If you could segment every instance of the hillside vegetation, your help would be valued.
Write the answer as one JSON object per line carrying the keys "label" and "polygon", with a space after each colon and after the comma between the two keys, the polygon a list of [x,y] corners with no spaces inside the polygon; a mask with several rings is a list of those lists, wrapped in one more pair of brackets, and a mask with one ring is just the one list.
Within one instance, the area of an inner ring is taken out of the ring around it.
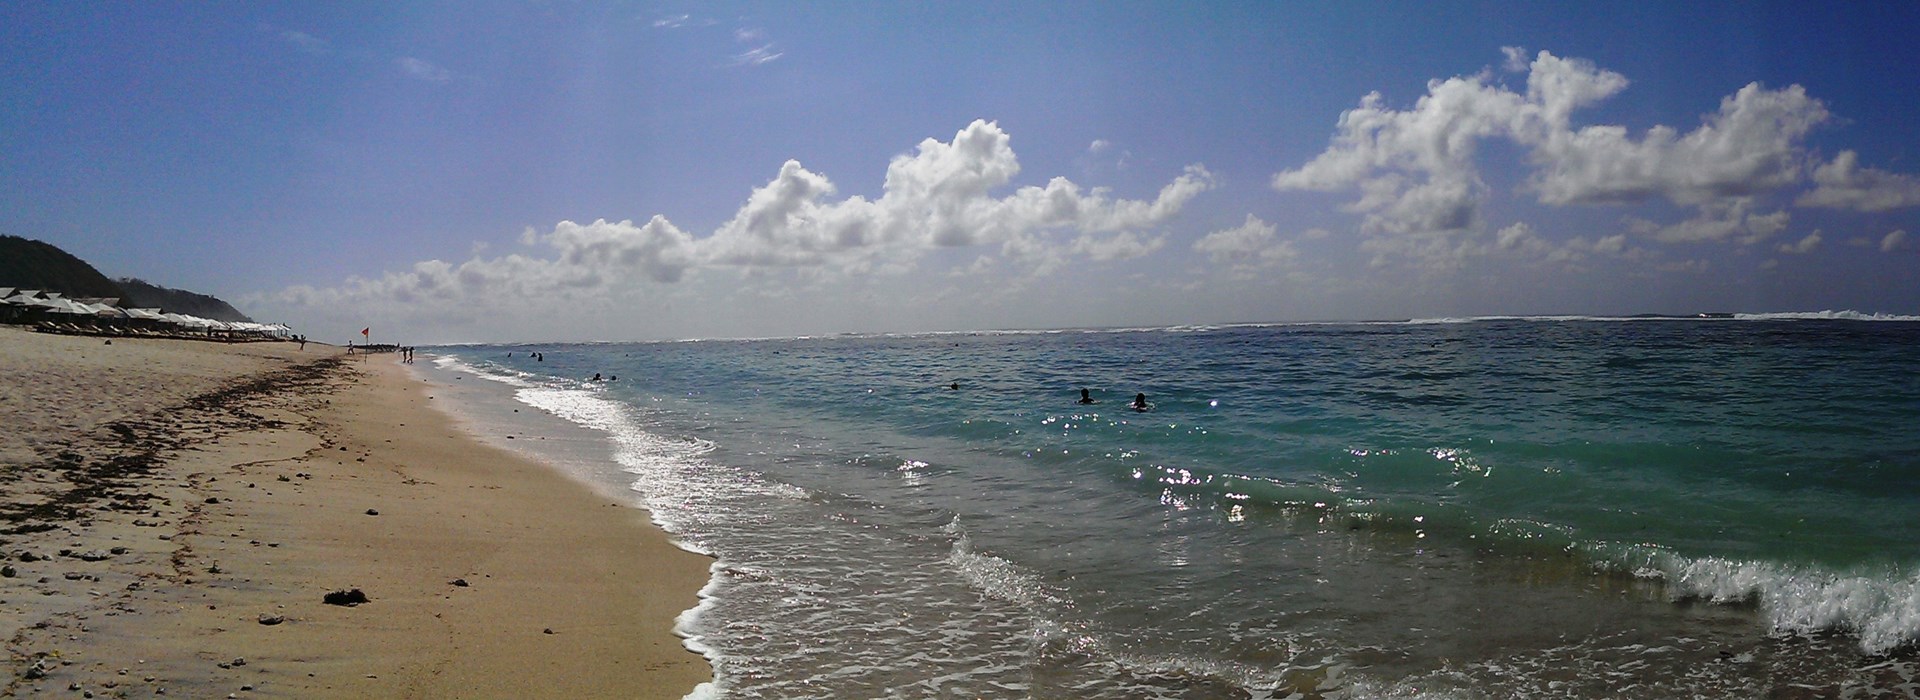
{"label": "hillside vegetation", "polygon": [[177,313],[224,321],[251,322],[250,318],[224,301],[212,296],[155,285],[139,279],[124,278],[117,281],[110,279],[87,262],[45,242],[7,235],[0,235],[0,286],[55,292],[70,298],[117,298],[122,308],[160,308],[169,313]]}

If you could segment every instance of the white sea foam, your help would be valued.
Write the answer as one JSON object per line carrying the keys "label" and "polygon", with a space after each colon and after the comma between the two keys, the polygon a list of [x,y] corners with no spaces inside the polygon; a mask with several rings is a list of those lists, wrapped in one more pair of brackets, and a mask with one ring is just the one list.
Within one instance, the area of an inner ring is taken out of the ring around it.
{"label": "white sea foam", "polygon": [[1826,310],[1803,312],[1778,312],[1687,315],[1622,316],[1592,315],[1499,315],[1421,318],[1403,322],[1408,325],[1460,324],[1507,321],[1546,322],[1634,322],[1657,321],[1770,321],[1793,320],[1835,320],[1889,322],[1909,322],[1920,321],[1920,316],[1840,310]]}
{"label": "white sea foam", "polygon": [[1638,546],[1627,549],[1624,555],[1601,556],[1642,577],[1661,580],[1668,586],[1669,596],[1675,599],[1698,598],[1721,604],[1757,603],[1777,633],[1806,633],[1837,630],[1854,634],[1866,653],[1883,653],[1920,639],[1920,570],[1871,570],[1836,572],[1810,566],[1712,557],[1685,557],[1660,548]]}
{"label": "white sea foam", "polygon": [[435,367],[442,370],[464,373],[484,379],[522,388],[536,386],[532,379],[534,375],[499,367],[483,368],[468,362],[457,356],[443,355],[432,359]]}
{"label": "white sea foam", "polygon": [[1044,583],[1007,560],[976,551],[965,529],[956,517],[941,529],[953,540],[947,562],[971,585],[990,596],[1021,605],[1032,611],[1040,610],[1040,606],[1060,605],[1063,601],[1050,592]]}
{"label": "white sea foam", "polygon": [[1870,313],[1851,310],[1826,310],[1811,312],[1742,313],[1733,315],[1736,320],[1829,320],[1919,322],[1920,316],[1882,313]]}
{"label": "white sea foam", "polygon": [[[538,376],[498,366],[481,367],[454,356],[443,356],[433,359],[437,368],[466,374],[513,387],[515,400],[575,424],[605,433],[614,441],[616,459],[626,471],[645,477],[632,487],[649,511],[653,522],[675,536],[671,541],[680,548],[707,556],[714,556],[707,547],[679,536],[681,526],[668,506],[674,495],[645,487],[673,482],[670,472],[685,467],[713,448],[712,443],[696,440],[668,440],[643,431],[626,414],[632,408],[585,388],[570,388],[554,380],[540,381]],[[711,610],[722,579],[723,563],[717,560],[710,567],[709,580],[698,593],[699,603],[677,615],[672,631],[682,639],[683,646],[715,663],[720,653],[696,632],[701,616]],[[702,683],[686,696],[689,700],[712,700],[726,696],[723,688],[715,683]]]}

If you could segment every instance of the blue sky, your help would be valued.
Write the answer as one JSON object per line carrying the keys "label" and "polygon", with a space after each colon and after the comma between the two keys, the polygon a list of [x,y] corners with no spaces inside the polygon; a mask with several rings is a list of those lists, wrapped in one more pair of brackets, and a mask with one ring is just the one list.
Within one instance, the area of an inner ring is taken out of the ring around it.
{"label": "blue sky", "polygon": [[595,340],[1529,314],[1840,310],[1920,314],[1920,65],[1911,39],[1916,4],[1494,3],[772,3],[5,3],[0,9],[0,232],[51,241],[108,272],[220,295],[261,320],[289,322],[315,338],[343,340],[369,324],[405,342]]}

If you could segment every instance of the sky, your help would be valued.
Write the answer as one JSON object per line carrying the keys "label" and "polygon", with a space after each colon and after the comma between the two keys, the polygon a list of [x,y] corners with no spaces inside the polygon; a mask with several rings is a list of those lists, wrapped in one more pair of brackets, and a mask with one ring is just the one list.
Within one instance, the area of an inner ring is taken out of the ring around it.
{"label": "sky", "polygon": [[1881,3],[1259,3],[57,2],[0,2],[0,232],[52,242],[110,274],[218,295],[262,322],[285,322],[316,340],[418,343],[685,339],[1022,328],[1115,327],[1514,315],[1825,311],[1920,314],[1920,108],[1920,3]]}

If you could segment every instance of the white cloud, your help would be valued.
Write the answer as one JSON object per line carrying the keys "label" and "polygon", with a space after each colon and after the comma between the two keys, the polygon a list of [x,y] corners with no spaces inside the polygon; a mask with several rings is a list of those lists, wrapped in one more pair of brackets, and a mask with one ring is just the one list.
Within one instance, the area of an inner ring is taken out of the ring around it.
{"label": "white cloud", "polygon": [[332,52],[332,45],[327,40],[294,30],[279,31],[279,36],[293,45],[301,51],[317,55],[323,55]]}
{"label": "white cloud", "polygon": [[1106,262],[1135,259],[1148,255],[1162,248],[1165,242],[1164,237],[1159,236],[1143,239],[1130,231],[1110,236],[1100,238],[1091,234],[1084,234],[1074,239],[1068,249],[1069,253],[1083,256],[1098,262]]}
{"label": "white cloud", "polygon": [[1496,248],[1503,250],[1513,250],[1527,247],[1541,241],[1530,225],[1524,222],[1518,222],[1502,229],[1496,233]]}
{"label": "white cloud", "polygon": [[1111,142],[1104,139],[1096,139],[1089,145],[1088,152],[1092,154],[1098,154],[1107,150],[1112,146]]}
{"label": "white cloud", "polygon": [[1358,107],[1342,114],[1332,146],[1299,169],[1277,173],[1270,182],[1275,189],[1331,191],[1359,189],[1362,197],[1346,209],[1365,215],[1364,231],[1403,233],[1465,228],[1473,224],[1478,202],[1486,188],[1474,167],[1473,156],[1480,140],[1512,130],[1508,123],[1521,106],[1521,98],[1514,93],[1485,84],[1481,76],[1430,82],[1429,91],[1409,112],[1387,108],[1379,92],[1368,94]]}
{"label": "white cloud", "polygon": [[444,82],[452,79],[453,75],[450,71],[424,60],[413,57],[404,56],[396,59],[395,63],[408,76],[417,79],[432,82]]}
{"label": "white cloud", "polygon": [[[706,237],[695,237],[659,215],[638,226],[630,221],[561,222],[545,235],[529,229],[520,238],[532,251],[495,258],[475,256],[459,265],[433,259],[375,279],[354,278],[334,288],[292,287],[264,301],[273,306],[317,308],[327,306],[392,303],[460,305],[504,297],[608,298],[639,286],[673,284],[703,270],[792,270],[822,276],[909,271],[917,259],[939,248],[998,246],[998,259],[1050,270],[1077,256],[1101,263],[1139,257],[1163,248],[1164,237],[1145,233],[1179,212],[1192,197],[1212,187],[1212,176],[1200,165],[1191,166],[1150,200],[1117,199],[1104,188],[1085,189],[1063,177],[996,196],[1021,171],[1006,131],[983,119],[958,132],[951,141],[928,140],[889,163],[880,197],[839,197],[832,181],[792,160],[785,163],[770,182],[751,191],[736,214]],[[995,258],[988,253],[981,264],[991,266]]]}
{"label": "white cloud", "polygon": [[[1390,109],[1378,92],[1370,94],[1341,116],[1329,148],[1303,165],[1274,175],[1271,184],[1278,190],[1353,191],[1359,196],[1343,208],[1363,215],[1361,233],[1370,236],[1415,236],[1404,243],[1369,241],[1376,254],[1437,255],[1432,262],[1444,267],[1474,252],[1524,249],[1522,232],[1503,231],[1490,246],[1475,246],[1469,233],[1480,225],[1480,204],[1490,193],[1477,168],[1477,151],[1482,141],[1503,140],[1525,149],[1531,172],[1523,187],[1545,205],[1638,203],[1658,199],[1698,209],[1694,218],[1673,225],[1629,218],[1629,229],[1662,242],[1735,241],[1748,244],[1769,238],[1786,226],[1786,212],[1755,213],[1754,198],[1800,181],[1806,170],[1805,136],[1830,118],[1827,108],[1798,85],[1776,90],[1751,83],[1721,101],[1720,108],[1690,132],[1657,125],[1636,138],[1622,125],[1573,126],[1572,113],[1623,92],[1630,84],[1625,77],[1580,59],[1561,58],[1543,50],[1528,61],[1524,50],[1503,47],[1505,69],[1528,74],[1524,95],[1497,83],[1487,73],[1430,81],[1427,91],[1409,110]],[[1870,180],[1877,171],[1868,171],[1849,181]]]}
{"label": "white cloud", "polygon": [[762,65],[779,59],[784,56],[784,52],[778,51],[773,44],[769,43],[732,56],[729,65],[737,67]]}
{"label": "white cloud", "polygon": [[1794,254],[1807,254],[1814,250],[1822,241],[1822,233],[1817,230],[1795,243],[1783,243],[1776,247],[1780,253]]}
{"label": "white cloud", "polygon": [[1796,203],[1800,206],[1834,208],[1873,212],[1920,206],[1920,178],[1858,166],[1858,156],[1853,150],[1843,151],[1831,162],[1820,166],[1814,171],[1813,179],[1817,187],[1800,197]]}
{"label": "white cloud", "polygon": [[653,21],[652,26],[656,28],[669,29],[678,28],[687,25],[692,18],[687,13],[659,18]]}
{"label": "white cloud", "polygon": [[1813,127],[1829,118],[1826,108],[1797,85],[1772,91],[1752,83],[1722,101],[1721,110],[1685,136],[1670,127],[1655,126],[1636,142],[1619,126],[1590,126],[1575,131],[1551,123],[1542,140],[1533,142],[1533,160],[1540,168],[1531,184],[1544,204],[1636,202],[1657,196],[1684,205],[1699,205],[1771,191],[1798,181],[1802,171],[1800,142]]}
{"label": "white cloud", "polygon": [[661,216],[655,216],[642,226],[635,227],[630,220],[612,224],[602,220],[584,226],[568,221],[560,222],[544,241],[559,252],[558,262],[563,266],[594,273],[621,274],[627,271],[638,272],[655,282],[677,282],[694,262],[694,239]]}
{"label": "white cloud", "polygon": [[1509,72],[1526,72],[1529,67],[1529,58],[1524,48],[1512,46],[1501,47],[1504,58],[1503,67]]}
{"label": "white cloud", "polygon": [[1695,217],[1678,223],[1665,225],[1632,216],[1625,220],[1631,233],[1665,243],[1692,243],[1734,241],[1743,244],[1752,244],[1767,240],[1785,229],[1790,220],[1790,214],[1785,209],[1763,214],[1751,212],[1753,201],[1745,198],[1703,204]]}
{"label": "white cloud", "polygon": [[[1154,200],[1115,200],[1103,187],[1086,190],[1066,178],[1053,178],[1043,187],[1025,186],[1000,199],[990,193],[1007,185],[1021,170],[1007,134],[992,122],[976,121],[947,142],[927,138],[913,153],[896,156],[887,168],[881,196],[873,201],[859,196],[835,200],[836,187],[826,176],[809,171],[796,161],[787,161],[774,180],[752,192],[739,212],[700,244],[706,261],[723,265],[786,266],[852,262],[886,256],[912,256],[933,248],[1012,244],[1017,257],[1026,236],[1048,230],[1071,230],[1083,233],[1119,233],[1153,227],[1179,211],[1195,195],[1211,187],[1211,175],[1196,165],[1167,185]],[[1108,250],[1115,243],[1087,249]]]}
{"label": "white cloud", "polygon": [[1195,242],[1192,247],[1196,251],[1206,254],[1216,264],[1225,264],[1237,267],[1264,267],[1285,263],[1296,258],[1298,253],[1292,241],[1278,238],[1276,226],[1263,220],[1252,214],[1248,214],[1244,223],[1239,226],[1210,233]]}
{"label": "white cloud", "polygon": [[784,52],[778,49],[774,42],[767,40],[767,33],[764,29],[756,27],[743,27],[734,29],[733,36],[735,41],[741,44],[758,45],[743,52],[731,55],[728,67],[749,67],[763,65],[779,59],[784,56]]}
{"label": "white cloud", "polygon": [[1881,239],[1879,245],[1879,249],[1883,252],[1891,252],[1903,248],[1908,234],[1904,229],[1891,232]]}

